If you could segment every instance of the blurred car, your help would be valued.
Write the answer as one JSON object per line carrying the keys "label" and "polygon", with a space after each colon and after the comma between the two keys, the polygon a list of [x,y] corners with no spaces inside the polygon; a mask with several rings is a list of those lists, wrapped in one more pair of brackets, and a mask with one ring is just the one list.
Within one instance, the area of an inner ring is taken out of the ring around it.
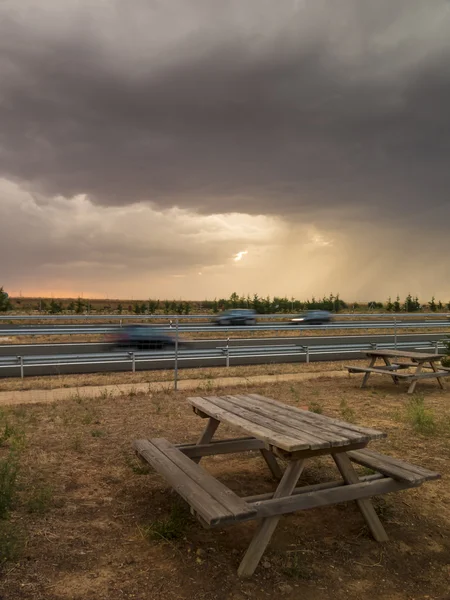
{"label": "blurred car", "polygon": [[213,322],[218,325],[228,326],[229,325],[256,325],[256,311],[249,309],[230,309],[220,314],[213,318]]}
{"label": "blurred car", "polygon": [[[175,337],[155,328],[143,325],[131,325],[123,328],[117,333],[110,335],[109,340],[115,349],[120,350],[134,349],[137,350],[155,350],[174,349],[176,342]],[[179,341],[179,347],[184,346],[184,343]]]}
{"label": "blurred car", "polygon": [[317,324],[324,324],[332,322],[332,316],[330,312],[322,310],[310,310],[303,313],[292,319],[291,318],[291,323],[296,324],[308,324],[312,325]]}

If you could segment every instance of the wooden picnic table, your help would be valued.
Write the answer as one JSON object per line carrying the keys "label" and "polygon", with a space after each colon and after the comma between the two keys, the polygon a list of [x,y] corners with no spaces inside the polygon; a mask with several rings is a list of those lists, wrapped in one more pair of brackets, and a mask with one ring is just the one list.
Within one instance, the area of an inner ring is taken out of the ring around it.
{"label": "wooden picnic table", "polygon": [[[450,375],[450,370],[437,368],[436,363],[442,360],[442,355],[419,352],[409,351],[399,349],[391,350],[380,350],[369,350],[364,353],[371,358],[368,367],[347,366],[349,373],[365,373],[362,381],[361,388],[365,387],[371,374],[378,374],[391,376],[395,384],[398,384],[400,379],[410,382],[408,393],[412,394],[415,390],[417,383],[420,379],[436,378],[441,389],[444,389],[442,378]],[[383,361],[382,365],[375,364],[379,358]],[[424,371],[424,369],[431,369],[431,371]],[[405,372],[408,368],[409,372]]]}
{"label": "wooden picnic table", "polygon": [[[165,439],[137,440],[133,444],[138,455],[149,463],[164,476],[172,486],[190,505],[191,509],[205,526],[211,527],[255,519],[259,521],[255,534],[240,564],[238,571],[239,576],[249,576],[254,572],[283,514],[350,501],[356,502],[372,534],[377,541],[387,541],[387,535],[369,499],[374,496],[420,485],[426,480],[438,478],[438,474],[365,449],[370,441],[385,438],[385,433],[293,407],[257,394],[245,395],[194,397],[187,398],[197,416],[207,419],[207,424],[197,443],[173,445]],[[199,463],[203,456],[250,451],[259,449],[273,476],[280,482],[273,492],[241,498],[202,468]],[[307,460],[326,453],[332,457],[341,476],[340,480],[313,485],[297,486]],[[243,430],[248,437],[213,441],[213,437],[221,423]],[[352,461],[367,466],[377,471],[374,475],[359,476],[353,467]],[[284,471],[279,463],[280,457],[287,466]]]}

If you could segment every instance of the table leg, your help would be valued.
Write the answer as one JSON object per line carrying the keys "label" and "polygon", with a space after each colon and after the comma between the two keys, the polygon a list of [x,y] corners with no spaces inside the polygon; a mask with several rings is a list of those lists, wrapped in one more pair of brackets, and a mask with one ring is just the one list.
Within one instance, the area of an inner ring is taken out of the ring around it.
{"label": "table leg", "polygon": [[[392,364],[389,358],[387,357],[383,357],[386,366],[391,367],[392,365]],[[394,383],[398,385],[399,383],[399,378],[394,375],[396,374],[392,374],[392,376]]]}
{"label": "table leg", "polygon": [[[356,501],[357,505],[363,516],[375,540],[379,542],[387,541],[388,537],[385,530],[378,517],[372,504],[370,499],[361,499]],[[348,484],[359,483],[359,478],[349,458],[345,452],[333,454],[333,458],[344,480]]]}
{"label": "table leg", "polygon": [[[437,376],[437,380],[441,389],[445,389],[442,380],[442,378],[438,377]],[[433,371],[434,372],[436,373],[437,371],[437,369],[434,363],[434,361],[430,361],[430,364]]]}
{"label": "table leg", "polygon": [[[220,421],[213,418],[214,417],[209,417],[208,422],[203,432],[197,441],[197,445],[204,444],[208,444],[212,439],[220,423]],[[196,457],[192,459],[195,463],[199,463],[202,457]]]}
{"label": "table leg", "polygon": [[[239,577],[247,577],[253,574],[272,536],[282,515],[263,519],[259,524],[252,540],[239,566],[238,573]],[[279,498],[289,496],[295,488],[304,466],[304,460],[300,460],[290,462],[274,494],[273,498]]]}
{"label": "table leg", "polygon": [[[364,388],[366,385],[368,380],[371,373],[370,372],[366,372],[364,376],[361,384],[361,388]],[[376,360],[376,356],[372,356],[370,363],[367,367],[372,368],[375,364]]]}
{"label": "table leg", "polygon": [[264,448],[260,450],[260,451],[274,478],[280,481],[283,475],[283,472],[278,463],[273,453],[268,450]]}
{"label": "table leg", "polygon": [[[408,391],[408,395],[414,393],[417,383],[418,379],[413,378],[411,381]],[[415,377],[421,373],[423,367],[423,363],[419,363],[417,366],[416,370],[414,373],[414,377]]]}

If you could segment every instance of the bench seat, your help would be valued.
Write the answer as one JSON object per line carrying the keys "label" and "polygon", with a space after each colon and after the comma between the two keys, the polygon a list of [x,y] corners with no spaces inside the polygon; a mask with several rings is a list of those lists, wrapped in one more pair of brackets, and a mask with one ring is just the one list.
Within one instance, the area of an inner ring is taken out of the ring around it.
{"label": "bench seat", "polygon": [[414,377],[414,373],[398,373],[397,368],[399,368],[395,365],[396,368],[382,367],[368,367],[346,366],[350,374],[351,373],[365,373],[388,374],[396,377],[408,379]]}
{"label": "bench seat", "polygon": [[413,487],[418,486],[426,481],[441,478],[439,473],[406,462],[368,449],[350,451],[347,453],[350,459],[354,462],[378,472],[397,481],[406,482]]}
{"label": "bench seat", "polygon": [[247,520],[256,514],[256,510],[223,484],[216,479],[167,440],[162,438],[134,440],[133,447],[140,458],[148,463],[167,480],[170,485],[192,508],[195,513],[204,523],[210,527],[227,524],[243,520]]}

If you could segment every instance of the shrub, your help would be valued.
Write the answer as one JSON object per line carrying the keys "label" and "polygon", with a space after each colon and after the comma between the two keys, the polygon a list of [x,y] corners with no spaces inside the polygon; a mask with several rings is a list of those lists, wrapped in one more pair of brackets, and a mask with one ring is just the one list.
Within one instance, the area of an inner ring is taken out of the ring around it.
{"label": "shrub", "polygon": [[436,424],[434,414],[430,409],[425,408],[423,397],[416,397],[411,399],[407,408],[407,417],[414,430],[424,435],[432,435],[436,430]]}

